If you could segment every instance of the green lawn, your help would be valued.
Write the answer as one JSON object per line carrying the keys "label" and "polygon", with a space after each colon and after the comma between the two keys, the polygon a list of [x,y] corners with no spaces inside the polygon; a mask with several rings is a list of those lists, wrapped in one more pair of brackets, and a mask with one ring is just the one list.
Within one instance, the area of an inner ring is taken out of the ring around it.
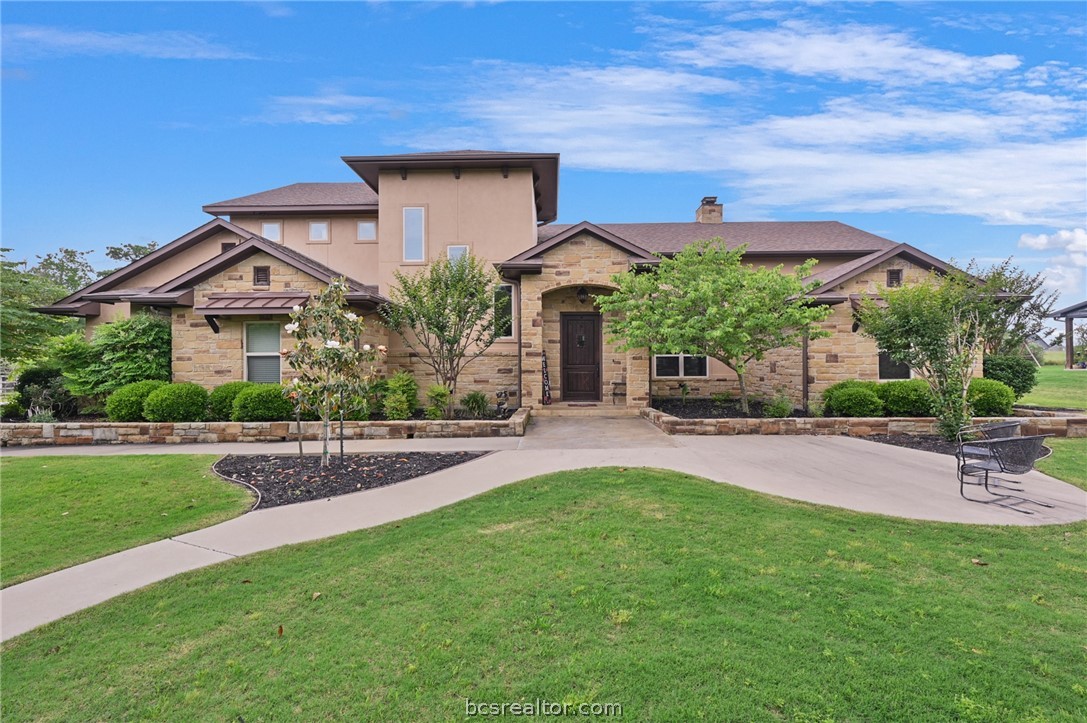
{"label": "green lawn", "polygon": [[6,586],[128,548],[197,529],[237,516],[252,507],[252,496],[247,490],[219,479],[209,470],[216,457],[209,455],[158,455],[154,456],[61,456],[5,458],[0,461],[0,527],[3,533],[0,548],[0,581]]}
{"label": "green lawn", "polygon": [[1087,370],[1067,370],[1060,366],[1047,364],[1038,369],[1037,384],[1033,390],[1018,401],[1019,404],[1044,407],[1079,409],[1087,410]]}
{"label": "green lawn", "polygon": [[1037,467],[1041,471],[1087,490],[1087,438],[1053,438],[1046,441],[1046,445],[1055,450],[1049,458],[1037,462]]}
{"label": "green lawn", "polygon": [[1081,721],[1087,718],[1087,595],[1087,524],[1027,528],[966,526],[899,520],[782,500],[672,472],[610,468],[551,475],[515,484],[400,523],[248,557],[173,578],[20,636],[0,648],[5,720],[153,719],[158,720],[461,720],[467,697],[478,704],[529,701],[619,703],[625,720]]}

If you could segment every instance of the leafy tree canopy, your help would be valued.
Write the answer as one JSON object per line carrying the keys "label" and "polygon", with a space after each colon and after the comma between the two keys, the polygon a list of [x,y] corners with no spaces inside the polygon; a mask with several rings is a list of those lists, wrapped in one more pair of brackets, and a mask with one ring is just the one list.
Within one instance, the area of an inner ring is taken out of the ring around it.
{"label": "leafy tree canopy", "polygon": [[8,257],[12,249],[0,249],[0,358],[13,362],[28,361],[40,355],[51,337],[69,333],[79,328],[81,322],[77,319],[44,315],[32,310],[52,303],[68,294],[67,287],[52,278],[27,269],[25,262],[12,261]]}
{"label": "leafy tree canopy", "polygon": [[1011,257],[987,268],[981,268],[974,260],[966,267],[968,273],[982,280],[984,293],[978,308],[980,326],[986,354],[997,355],[1023,355],[1026,342],[1035,335],[1044,336],[1047,329],[1046,321],[1052,314],[1059,292],[1044,290],[1045,276],[1041,272],[1032,274],[1014,265]]}

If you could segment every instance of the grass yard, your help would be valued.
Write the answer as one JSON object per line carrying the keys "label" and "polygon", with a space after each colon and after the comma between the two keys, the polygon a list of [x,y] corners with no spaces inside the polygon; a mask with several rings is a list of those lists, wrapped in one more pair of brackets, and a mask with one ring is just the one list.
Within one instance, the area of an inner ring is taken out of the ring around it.
{"label": "grass yard", "polygon": [[248,510],[253,501],[250,491],[217,478],[209,469],[217,457],[209,455],[158,455],[154,456],[62,456],[3,458],[0,462],[0,525],[3,534],[0,549],[0,582],[6,586],[125,549],[197,529],[234,517]]}
{"label": "grass yard", "polygon": [[1055,451],[1049,458],[1037,462],[1037,467],[1040,471],[1087,490],[1087,438],[1050,438],[1044,443]]}
{"label": "grass yard", "polygon": [[1,648],[5,720],[157,719],[278,720],[290,719],[461,720],[466,703],[551,702],[621,704],[625,720],[863,720],[1080,721],[1087,718],[1087,596],[1087,524],[1036,528],[982,527],[906,521],[786,501],[672,472],[610,468],[555,474],[526,481],[396,524],[243,558],[156,584],[18,637]]}
{"label": "grass yard", "polygon": [[1060,366],[1047,364],[1038,369],[1037,384],[1033,390],[1018,401],[1019,404],[1043,407],[1078,409],[1087,410],[1087,370],[1065,370],[1062,362]]}

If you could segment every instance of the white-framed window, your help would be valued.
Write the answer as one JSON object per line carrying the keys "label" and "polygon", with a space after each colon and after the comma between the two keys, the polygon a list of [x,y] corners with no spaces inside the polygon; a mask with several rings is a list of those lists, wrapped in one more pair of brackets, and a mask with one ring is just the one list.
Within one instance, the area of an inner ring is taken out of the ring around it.
{"label": "white-framed window", "polygon": [[310,243],[329,243],[330,238],[329,221],[325,220],[311,220],[308,225],[309,227],[309,234],[308,239]]}
{"label": "white-framed window", "polygon": [[467,255],[469,251],[469,247],[466,245],[449,245],[447,248],[447,258],[451,261],[455,261]]}
{"label": "white-framed window", "polygon": [[496,286],[494,290],[495,322],[498,338],[512,338],[514,334],[513,314],[514,310],[513,295],[513,286],[509,284],[501,284]]}
{"label": "white-framed window", "polygon": [[245,327],[245,379],[252,382],[267,383],[281,383],[280,333],[280,324],[276,322],[246,322]]}
{"label": "white-framed window", "polygon": [[421,207],[403,207],[403,261],[408,262],[425,262],[425,209]]}
{"label": "white-framed window", "polygon": [[278,243],[282,243],[282,223],[279,221],[262,221],[260,235],[266,239]]}
{"label": "white-framed window", "polygon": [[373,220],[366,220],[357,222],[357,241],[377,241],[377,222]]}
{"label": "white-framed window", "polygon": [[911,378],[911,371],[909,365],[893,360],[888,352],[879,352],[878,357],[878,371],[880,380],[899,380]]}
{"label": "white-framed window", "polygon": [[701,356],[681,354],[673,354],[669,355],[654,355],[654,378],[704,378],[708,376],[708,360],[706,356]]}

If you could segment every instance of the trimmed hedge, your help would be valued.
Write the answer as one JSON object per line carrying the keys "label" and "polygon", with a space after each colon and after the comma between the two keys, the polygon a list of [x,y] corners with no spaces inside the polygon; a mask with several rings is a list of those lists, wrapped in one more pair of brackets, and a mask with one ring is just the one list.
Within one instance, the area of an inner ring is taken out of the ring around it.
{"label": "trimmed hedge", "polygon": [[878,391],[879,383],[872,381],[846,380],[835,384],[827,388],[822,394],[825,416],[858,416],[845,411],[839,410],[836,400],[840,393],[850,389],[860,388],[868,390],[878,399]]}
{"label": "trimmed hedge", "polygon": [[1006,355],[994,355],[985,357],[983,365],[984,378],[1002,382],[1013,390],[1016,399],[1020,398],[1031,391],[1037,383],[1037,367],[1033,361],[1022,357]]}
{"label": "trimmed hedge", "polygon": [[293,404],[284,394],[282,385],[276,384],[254,384],[249,387],[240,391],[234,399],[231,417],[232,421],[245,422],[284,421],[290,420],[293,415]]}
{"label": "trimmed hedge", "polygon": [[875,391],[883,404],[884,414],[891,417],[927,417],[933,415],[935,399],[927,383],[919,379],[889,381],[878,384]]}
{"label": "trimmed hedge", "polygon": [[234,401],[240,392],[255,385],[257,383],[245,381],[236,381],[223,384],[212,390],[209,395],[209,421],[229,421],[232,417]]}
{"label": "trimmed hedge", "polygon": [[110,394],[105,403],[105,409],[107,416],[111,422],[133,422],[144,421],[144,407],[147,397],[156,390],[166,385],[167,382],[159,380],[147,380],[124,385]]}
{"label": "trimmed hedge", "polygon": [[201,422],[207,417],[208,393],[202,386],[189,382],[162,385],[146,398],[143,409],[144,417],[150,422]]}
{"label": "trimmed hedge", "polygon": [[993,379],[976,378],[971,381],[968,389],[967,400],[974,416],[1006,416],[1012,414],[1015,400],[1015,393],[1011,387],[1004,383]]}
{"label": "trimmed hedge", "polygon": [[878,417],[883,415],[883,403],[874,391],[864,386],[852,386],[840,390],[832,396],[835,413],[835,416],[850,417]]}

